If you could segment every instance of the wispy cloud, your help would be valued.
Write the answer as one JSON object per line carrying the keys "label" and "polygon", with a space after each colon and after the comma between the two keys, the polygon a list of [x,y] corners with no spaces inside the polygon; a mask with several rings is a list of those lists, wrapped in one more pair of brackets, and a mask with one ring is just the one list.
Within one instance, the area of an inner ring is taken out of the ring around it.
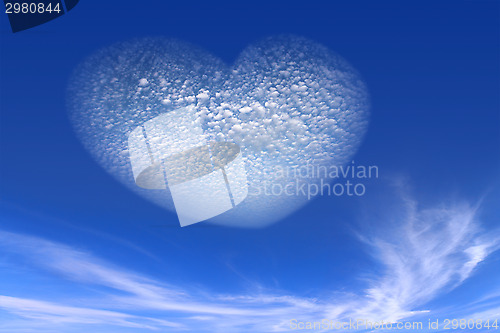
{"label": "wispy cloud", "polygon": [[56,304],[49,302],[27,299],[5,296],[0,296],[0,307],[20,316],[48,323],[59,324],[97,324],[114,325],[133,328],[156,329],[160,327],[183,328],[184,325],[154,318],[141,317],[119,312],[69,306]]}
{"label": "wispy cloud", "polygon": [[365,318],[373,314],[377,318],[384,318],[395,321],[426,310],[420,307],[432,299],[439,293],[452,289],[461,283],[471,275],[475,267],[491,253],[499,248],[500,240],[498,233],[487,236],[481,231],[477,218],[477,208],[465,203],[427,209],[420,209],[417,202],[405,198],[406,218],[402,221],[391,221],[383,225],[386,229],[371,237],[359,236],[362,240],[368,243],[373,251],[373,256],[385,267],[385,274],[370,282],[371,287],[366,290],[366,300],[355,316]]}
{"label": "wispy cloud", "polygon": [[[75,305],[74,300],[54,301],[30,299],[10,295],[0,296],[0,308],[18,317],[29,319],[33,322],[42,321],[64,326],[66,332],[71,332],[72,324],[106,325],[133,328],[140,330],[190,330],[215,332],[242,331],[258,332],[287,331],[290,319],[295,318],[304,321],[317,321],[322,319],[339,320],[358,318],[373,320],[398,321],[426,311],[425,304],[437,296],[459,285],[471,275],[478,264],[499,247],[500,237],[491,235],[485,237],[477,220],[477,208],[467,204],[451,205],[427,209],[419,207],[417,202],[405,199],[403,218],[384,225],[384,229],[369,236],[360,237],[368,246],[381,269],[367,281],[367,288],[361,292],[337,293],[335,298],[323,297],[307,298],[270,291],[257,291],[253,294],[221,295],[174,285],[111,264],[87,252],[64,245],[35,237],[0,230],[0,249],[20,254],[39,267],[56,273],[65,279],[80,285],[106,287],[105,295],[96,293],[95,299],[82,301]],[[495,308],[482,311],[495,314]]]}
{"label": "wispy cloud", "polygon": [[[489,320],[493,322],[495,320],[500,320],[500,306],[496,306],[498,307],[491,308],[487,310],[482,311],[469,314],[468,318],[481,318],[481,320],[485,321]],[[500,323],[497,322],[498,326]]]}

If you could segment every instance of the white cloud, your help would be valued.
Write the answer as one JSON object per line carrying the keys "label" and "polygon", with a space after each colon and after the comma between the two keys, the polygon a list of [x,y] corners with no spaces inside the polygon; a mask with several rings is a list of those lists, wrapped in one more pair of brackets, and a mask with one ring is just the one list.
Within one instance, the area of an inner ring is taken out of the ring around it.
{"label": "white cloud", "polygon": [[486,321],[493,321],[497,320],[498,327],[500,327],[500,306],[486,310],[474,313],[468,315],[467,318],[475,318],[473,319],[480,318],[483,322]]}
{"label": "white cloud", "polygon": [[133,328],[154,329],[161,327],[181,328],[184,327],[180,324],[158,319],[145,317],[140,317],[124,313],[86,308],[60,305],[49,302],[27,299],[5,296],[0,296],[0,307],[20,316],[52,324],[97,324],[114,325]]}
{"label": "white cloud", "polygon": [[335,298],[321,297],[307,298],[275,292],[233,295],[219,295],[208,292],[195,291],[166,283],[110,264],[87,252],[38,238],[19,234],[0,231],[0,248],[26,256],[34,264],[54,272],[79,285],[93,285],[107,288],[104,296],[100,294],[82,306],[81,301],[76,307],[74,300],[54,301],[29,299],[8,295],[0,297],[0,308],[10,313],[36,322],[41,320],[68,325],[65,331],[69,332],[72,324],[112,325],[141,329],[194,329],[198,331],[223,332],[247,331],[252,332],[289,331],[289,319],[317,321],[327,318],[331,320],[343,320],[349,318],[361,318],[371,320],[398,321],[426,311],[425,304],[437,296],[457,286],[471,275],[478,264],[499,247],[500,237],[485,237],[479,227],[476,208],[466,204],[428,209],[421,209],[415,201],[406,200],[404,218],[385,225],[383,229],[368,237],[361,237],[369,246],[371,252],[381,268],[381,273],[369,280],[366,289],[360,293],[337,293]]}
{"label": "white cloud", "polygon": [[372,237],[360,237],[374,249],[374,256],[385,268],[385,274],[371,282],[371,286],[367,291],[366,300],[363,307],[357,311],[357,315],[364,318],[370,314],[391,320],[397,320],[407,317],[439,293],[455,287],[469,277],[476,266],[500,246],[498,234],[487,239],[480,231],[477,219],[477,208],[465,204],[429,209],[419,209],[418,204],[410,200],[405,200],[406,220],[385,224],[387,229]]}

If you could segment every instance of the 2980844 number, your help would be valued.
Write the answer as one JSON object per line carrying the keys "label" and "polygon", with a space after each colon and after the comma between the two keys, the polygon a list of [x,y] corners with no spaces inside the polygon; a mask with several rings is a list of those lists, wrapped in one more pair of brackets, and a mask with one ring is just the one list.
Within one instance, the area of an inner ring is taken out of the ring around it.
{"label": "2980844 number", "polygon": [[55,12],[58,13],[61,11],[59,3],[56,3],[53,7],[52,3],[44,4],[46,3],[34,3],[36,2],[29,3],[26,2],[22,3],[5,3],[6,9],[5,13],[8,14],[37,14],[35,13],[41,14],[46,12],[49,13]]}
{"label": "2980844 number", "polygon": [[464,330],[487,329],[498,330],[499,328],[498,320],[491,320],[469,319],[470,320],[464,319],[444,319],[444,323],[443,328],[445,330],[450,330],[448,329],[457,330],[459,329]]}

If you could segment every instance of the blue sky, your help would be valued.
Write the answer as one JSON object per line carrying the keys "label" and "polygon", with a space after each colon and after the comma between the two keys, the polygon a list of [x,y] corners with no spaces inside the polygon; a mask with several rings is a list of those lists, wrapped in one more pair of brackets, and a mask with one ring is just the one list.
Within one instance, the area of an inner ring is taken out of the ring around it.
{"label": "blue sky", "polygon": [[[130,2],[82,0],[70,13],[32,30],[11,34],[7,19],[1,15],[0,182],[1,195],[0,228],[0,332],[178,332],[255,332],[292,331],[289,320],[310,321],[362,318],[367,320],[418,321],[470,318],[486,320],[500,318],[500,241],[499,218],[500,123],[499,110],[500,5],[498,1],[376,2],[365,1],[228,3],[169,4],[152,1]],[[176,215],[134,194],[103,170],[84,149],[72,129],[66,106],[66,89],[71,73],[83,59],[103,46],[136,37],[161,36],[178,38],[200,46],[231,64],[245,46],[262,38],[281,33],[293,33],[315,40],[343,56],[360,72],[370,92],[371,112],[369,129],[354,159],[359,164],[379,166],[380,177],[366,182],[367,194],[360,198],[323,196],[315,199],[274,225],[256,229],[229,228],[203,223],[180,229]]]}

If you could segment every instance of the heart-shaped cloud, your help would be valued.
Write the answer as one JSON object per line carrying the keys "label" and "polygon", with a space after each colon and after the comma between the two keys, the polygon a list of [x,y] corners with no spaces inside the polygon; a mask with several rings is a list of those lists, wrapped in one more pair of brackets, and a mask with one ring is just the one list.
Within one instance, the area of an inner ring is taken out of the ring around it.
{"label": "heart-shaped cloud", "polygon": [[136,186],[132,173],[127,146],[127,138],[131,131],[145,122],[167,112],[186,106],[195,106],[198,118],[207,136],[216,141],[236,142],[242,149],[249,185],[249,195],[242,204],[212,220],[228,225],[250,227],[263,226],[283,218],[307,202],[308,195],[300,192],[283,191],[287,184],[318,183],[322,176],[298,177],[293,170],[345,164],[351,159],[362,139],[368,123],[368,96],[366,88],[356,71],[343,59],[323,46],[303,38],[292,36],[278,36],[266,39],[246,48],[231,68],[207,52],[187,43],[164,38],[142,39],[119,43],[99,51],[84,61],[76,70],[70,82],[68,101],[72,122],[81,141],[100,165],[121,182],[142,196],[173,212],[174,208],[169,190],[145,190]]}

